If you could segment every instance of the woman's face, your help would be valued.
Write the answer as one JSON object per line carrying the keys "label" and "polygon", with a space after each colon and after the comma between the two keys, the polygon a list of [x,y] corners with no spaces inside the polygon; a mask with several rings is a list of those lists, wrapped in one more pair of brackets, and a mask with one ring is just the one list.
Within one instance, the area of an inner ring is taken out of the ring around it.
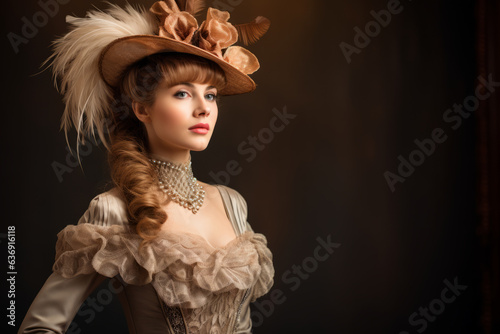
{"label": "woman's face", "polygon": [[[207,147],[215,127],[218,115],[218,109],[216,100],[217,89],[210,84],[188,83],[183,83],[170,87],[157,89],[155,101],[151,107],[144,107],[142,118],[136,113],[146,126],[150,149],[154,153],[169,157],[173,157],[177,155],[184,156],[186,150],[201,151]],[[192,128],[201,125],[205,125],[209,129]]]}

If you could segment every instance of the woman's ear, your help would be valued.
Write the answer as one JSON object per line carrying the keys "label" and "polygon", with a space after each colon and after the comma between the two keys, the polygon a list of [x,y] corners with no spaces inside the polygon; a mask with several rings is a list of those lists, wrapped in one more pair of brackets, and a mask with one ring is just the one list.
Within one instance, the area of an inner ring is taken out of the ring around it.
{"label": "woman's ear", "polygon": [[151,122],[151,119],[148,111],[146,107],[142,104],[135,101],[133,101],[132,104],[132,106],[134,113],[138,119],[142,122],[146,124]]}

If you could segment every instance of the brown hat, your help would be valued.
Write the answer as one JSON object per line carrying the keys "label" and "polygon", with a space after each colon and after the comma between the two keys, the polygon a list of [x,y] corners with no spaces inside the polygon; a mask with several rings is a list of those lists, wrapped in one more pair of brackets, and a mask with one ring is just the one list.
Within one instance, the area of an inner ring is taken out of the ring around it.
{"label": "brown hat", "polygon": [[213,8],[208,8],[206,20],[200,25],[192,14],[186,11],[181,11],[174,0],[167,0],[154,3],[150,10],[158,19],[159,27],[158,34],[129,36],[117,39],[106,46],[102,52],[99,64],[100,72],[105,82],[112,86],[117,86],[120,75],[129,65],[146,56],[161,52],[177,52],[193,54],[213,61],[221,67],[226,75],[227,85],[218,93],[224,95],[231,95],[249,92],[254,90],[256,86],[254,82],[248,75],[256,71],[260,66],[256,57],[249,51],[239,46],[230,46],[238,40],[238,27],[247,40],[250,33],[253,42],[261,37],[269,27],[270,21],[263,17],[257,17],[253,23],[234,26],[228,22],[230,13]]}
{"label": "brown hat", "polygon": [[232,45],[240,39],[245,45],[255,42],[268,30],[270,23],[268,19],[260,16],[250,23],[233,26],[228,20],[230,16],[228,12],[208,7],[206,19],[199,25],[194,16],[203,8],[203,0],[166,0],[154,3],[148,11],[141,7],[137,9],[128,4],[123,8],[113,4],[107,11],[91,10],[82,18],[67,16],[66,21],[72,25],[71,30],[65,35],[53,41],[54,51],[44,64],[50,61],[55,78],[60,80],[60,90],[64,97],[65,107],[61,127],[67,132],[72,125],[77,129],[79,142],[85,143],[84,135],[89,134],[95,137],[94,127],[104,144],[108,147],[104,133],[108,130],[110,115],[110,101],[124,71],[132,64],[149,55],[165,52],[177,52],[197,55],[217,63],[225,73],[227,85],[218,92],[222,95],[233,95],[253,91],[256,86],[254,82],[248,75],[256,71],[260,66],[258,60],[251,52],[240,46]]}

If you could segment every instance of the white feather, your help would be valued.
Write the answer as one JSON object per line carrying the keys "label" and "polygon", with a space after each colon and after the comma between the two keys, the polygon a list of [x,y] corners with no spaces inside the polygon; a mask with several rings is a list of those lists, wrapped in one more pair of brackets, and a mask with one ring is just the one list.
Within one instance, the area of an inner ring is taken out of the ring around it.
{"label": "white feather", "polygon": [[80,144],[85,144],[85,138],[91,135],[95,140],[95,130],[105,147],[109,149],[106,136],[112,115],[110,105],[113,91],[108,87],[99,74],[98,63],[101,52],[107,45],[116,39],[128,36],[139,35],[153,35],[157,27],[157,23],[153,15],[142,7],[135,9],[129,3],[123,8],[110,3],[110,7],[106,12],[95,9],[88,12],[84,18],[66,16],[66,22],[71,25],[71,31],[53,42],[53,53],[41,66],[51,61],[48,67],[52,67],[55,86],[63,95],[63,100],[66,106],[61,119],[61,129],[65,131],[66,141],[68,132],[73,125],[77,132],[77,149]]}

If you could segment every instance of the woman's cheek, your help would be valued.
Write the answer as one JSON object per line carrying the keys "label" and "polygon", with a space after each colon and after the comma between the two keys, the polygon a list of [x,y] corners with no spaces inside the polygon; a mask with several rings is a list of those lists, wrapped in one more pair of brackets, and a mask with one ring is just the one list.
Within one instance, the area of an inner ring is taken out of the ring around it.
{"label": "woman's cheek", "polygon": [[164,134],[166,133],[173,134],[183,130],[183,128],[187,126],[186,116],[181,113],[176,113],[175,110],[164,110],[158,113],[156,119],[152,120],[157,122],[155,127],[158,131]]}
{"label": "woman's cheek", "polygon": [[172,111],[167,108],[163,108],[159,107],[161,108],[156,109],[153,115],[153,121],[156,121],[158,125],[162,126],[162,127],[168,124],[172,123]]}
{"label": "woman's cheek", "polygon": [[175,125],[173,121],[172,117],[167,114],[163,113],[161,113],[157,119],[158,124],[161,128],[165,128],[169,126],[170,125]]}

